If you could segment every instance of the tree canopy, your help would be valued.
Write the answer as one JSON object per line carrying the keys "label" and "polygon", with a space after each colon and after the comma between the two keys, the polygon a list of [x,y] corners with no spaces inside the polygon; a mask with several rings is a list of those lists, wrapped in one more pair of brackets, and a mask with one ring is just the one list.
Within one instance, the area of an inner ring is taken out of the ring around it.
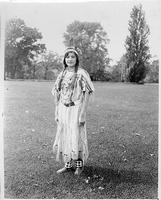
{"label": "tree canopy", "polygon": [[23,77],[24,70],[23,69],[23,65],[27,65],[28,67],[32,67],[31,63],[34,56],[43,52],[46,48],[45,49],[45,44],[41,44],[40,41],[42,38],[42,34],[35,28],[28,27],[23,20],[18,18],[13,18],[15,19],[10,19],[6,24],[6,28],[5,33],[6,31],[5,46],[5,74],[10,74],[11,78],[16,78],[16,76],[21,77]]}
{"label": "tree canopy", "polygon": [[96,75],[97,71],[104,71],[105,66],[108,65],[109,61],[108,55],[107,44],[109,40],[107,36],[107,34],[103,29],[100,23],[92,22],[86,22],[74,21],[74,22],[68,25],[67,28],[66,33],[64,33],[64,39],[65,37],[64,43],[66,47],[72,46],[76,47],[79,51],[80,52],[81,64],[90,74],[91,75]]}

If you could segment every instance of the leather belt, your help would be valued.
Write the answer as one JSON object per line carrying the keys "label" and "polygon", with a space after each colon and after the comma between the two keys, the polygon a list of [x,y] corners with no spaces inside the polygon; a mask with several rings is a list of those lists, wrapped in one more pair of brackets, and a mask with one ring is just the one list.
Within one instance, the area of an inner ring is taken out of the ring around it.
{"label": "leather belt", "polygon": [[69,102],[71,103],[65,103],[63,104],[67,107],[74,106],[76,104],[73,102]]}

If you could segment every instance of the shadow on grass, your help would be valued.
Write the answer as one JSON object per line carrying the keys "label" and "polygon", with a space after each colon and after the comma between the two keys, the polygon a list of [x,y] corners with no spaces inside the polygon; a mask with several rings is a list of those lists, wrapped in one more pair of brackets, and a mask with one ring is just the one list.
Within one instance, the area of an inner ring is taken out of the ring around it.
{"label": "shadow on grass", "polygon": [[87,199],[102,198],[126,198],[153,198],[157,196],[157,177],[153,176],[147,172],[137,172],[133,171],[123,170],[119,172],[112,169],[99,167],[100,166],[84,166],[84,170],[80,176],[81,177],[74,176],[74,171],[70,171],[61,175],[57,175],[56,172],[55,167],[48,167],[44,170],[40,165],[40,169],[38,169],[38,173],[34,172],[30,178],[29,173],[19,173],[19,177],[12,181],[11,185],[7,188],[6,198],[26,198],[39,199],[46,198],[48,199],[53,198],[64,199],[83,198]]}
{"label": "shadow on grass", "polygon": [[104,182],[108,183],[109,182],[111,181],[117,184],[123,183],[140,184],[149,184],[147,185],[153,184],[157,184],[158,182],[158,180],[157,175],[153,175],[148,172],[141,171],[127,170],[123,170],[119,171],[107,168],[103,168],[95,166],[86,166],[83,171],[82,176],[91,177],[103,177]]}

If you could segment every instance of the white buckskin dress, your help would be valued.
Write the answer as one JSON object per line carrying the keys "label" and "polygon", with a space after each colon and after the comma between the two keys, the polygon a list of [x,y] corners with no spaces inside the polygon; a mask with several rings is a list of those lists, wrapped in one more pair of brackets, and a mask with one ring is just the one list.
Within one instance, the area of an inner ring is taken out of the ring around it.
{"label": "white buckskin dress", "polygon": [[[58,117],[57,130],[54,143],[53,148],[54,153],[56,153],[56,160],[59,161],[61,160],[65,163],[69,162],[72,160],[76,160],[79,158],[81,158],[84,164],[86,162],[89,154],[88,152],[88,148],[86,128],[86,122],[84,126],[79,126],[79,116],[84,98],[84,93],[87,92],[91,95],[94,91],[94,87],[89,75],[86,70],[79,67],[77,73],[73,72],[66,71],[61,84],[61,88],[59,92],[58,86],[59,88],[59,82],[62,76],[63,71],[59,74],[52,90],[52,93],[57,99],[59,95],[59,101],[57,107],[58,113],[57,111]],[[73,101],[75,105],[67,107],[63,104],[70,103],[68,102]],[[73,90],[71,84],[75,73],[76,76]]]}

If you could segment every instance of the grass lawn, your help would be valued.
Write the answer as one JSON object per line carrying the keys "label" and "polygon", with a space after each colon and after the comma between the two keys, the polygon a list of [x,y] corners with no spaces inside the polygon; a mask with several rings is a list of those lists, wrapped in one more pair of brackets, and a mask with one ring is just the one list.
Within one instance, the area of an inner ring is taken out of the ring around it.
{"label": "grass lawn", "polygon": [[158,155],[158,85],[149,84],[145,85],[126,84],[116,83],[104,83],[98,82],[94,83],[96,91],[94,101],[88,106],[87,123],[88,140],[90,156],[82,174],[79,178],[74,176],[72,172],[67,173],[57,176],[56,171],[63,165],[55,161],[55,156],[52,151],[52,146],[54,141],[56,129],[56,124],[54,120],[54,102],[51,94],[52,82],[12,81],[5,81],[4,134],[4,146],[5,194],[5,198],[16,198],[41,199],[45,198],[50,199],[56,198],[81,199],[108,199],[112,198],[127,199],[148,199],[157,198],[158,178],[157,179]]}

